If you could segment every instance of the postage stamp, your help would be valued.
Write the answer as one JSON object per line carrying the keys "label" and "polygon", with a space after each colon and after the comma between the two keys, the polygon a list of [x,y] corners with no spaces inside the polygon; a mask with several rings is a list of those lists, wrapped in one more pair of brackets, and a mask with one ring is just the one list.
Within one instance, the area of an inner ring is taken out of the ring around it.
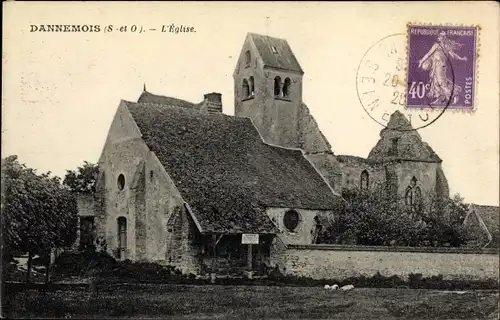
{"label": "postage stamp", "polygon": [[475,107],[476,85],[476,77],[478,32],[479,28],[475,26],[470,27],[460,26],[408,24],[407,29],[408,42],[407,47],[408,57],[407,61],[406,104],[408,108],[442,108],[473,111]]}
{"label": "postage stamp", "polygon": [[[431,110],[424,108],[407,108],[406,103],[407,87],[405,61],[407,56],[406,45],[407,38],[405,33],[398,33],[389,35],[372,44],[364,54],[359,64],[356,77],[356,87],[359,101],[364,110],[369,117],[384,127],[400,131],[407,131],[418,130],[427,127],[439,119],[446,110],[446,108]],[[406,120],[398,116],[404,123],[390,121],[394,113],[401,113]],[[408,127],[405,122],[410,123]]]}

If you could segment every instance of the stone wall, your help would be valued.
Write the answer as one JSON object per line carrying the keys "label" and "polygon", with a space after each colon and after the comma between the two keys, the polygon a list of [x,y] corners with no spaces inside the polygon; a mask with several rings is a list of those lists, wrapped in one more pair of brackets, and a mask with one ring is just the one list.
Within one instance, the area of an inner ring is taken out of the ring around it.
{"label": "stone wall", "polygon": [[366,170],[368,174],[368,185],[369,189],[374,189],[378,185],[380,185],[384,183],[386,179],[385,172],[384,168],[382,164],[377,164],[365,159],[359,157],[349,156],[339,156],[339,161],[342,167],[342,186],[349,189],[356,188],[360,188],[361,173]]}
{"label": "stone wall", "polygon": [[498,251],[487,249],[478,250],[470,249],[442,248],[380,247],[356,246],[322,245],[288,245],[286,249],[274,250],[271,257],[271,266],[278,265],[281,271],[286,274],[310,277],[316,279],[343,279],[362,275],[367,276],[372,276],[378,272],[384,276],[396,275],[406,279],[410,273],[421,273],[425,277],[436,275],[443,275],[444,279],[499,279],[499,258]]}
{"label": "stone wall", "polygon": [[184,273],[190,273],[199,274],[201,267],[201,248],[200,235],[195,224],[186,207],[176,207],[167,223],[166,245],[165,258],[161,263],[179,268]]}
{"label": "stone wall", "polygon": [[76,198],[77,204],[78,216],[94,216],[95,214],[95,200],[93,195],[91,194],[78,194]]}
{"label": "stone wall", "polygon": [[[147,148],[142,140],[138,139],[132,139],[130,140],[108,145],[106,152],[106,157],[103,161],[99,163],[100,170],[105,171],[105,201],[106,205],[103,213],[105,217],[101,223],[104,222],[104,232],[108,250],[114,255],[119,246],[118,223],[118,218],[122,217],[126,219],[126,249],[125,257],[129,259],[135,259],[136,249],[136,231],[135,227],[136,223],[136,213],[133,201],[137,193],[134,182],[138,183],[141,172],[144,166],[142,159],[143,155],[147,152]],[[121,174],[124,178],[124,187],[120,188],[118,184],[118,179]]]}
{"label": "stone wall", "polygon": [[[105,145],[99,161],[100,175],[96,190],[96,220],[99,236],[106,239],[108,251],[113,254],[117,252],[119,241],[117,218],[122,217],[126,218],[127,248],[125,258],[133,260],[143,260],[165,262],[171,239],[166,225],[175,209],[183,209],[184,202],[178,190],[154,153],[149,150],[125,105],[121,103],[111,125]],[[124,178],[123,188],[119,187],[118,178],[122,174]],[[184,261],[178,261],[180,265]]]}
{"label": "stone wall", "polygon": [[167,228],[167,221],[169,221],[171,214],[177,210],[182,210],[184,202],[174,183],[156,156],[153,152],[149,152],[146,163],[146,200],[145,198],[147,221],[147,255],[148,259],[153,261],[164,260],[166,252],[169,244],[167,240],[169,236]]}
{"label": "stone wall", "polygon": [[306,158],[317,170],[334,191],[341,195],[342,192],[342,185],[343,187],[342,179],[343,175],[341,165],[337,161],[335,155],[331,152],[322,152],[318,153],[305,153],[304,155]]}
{"label": "stone wall", "polygon": [[286,244],[312,244],[316,228],[316,222],[314,218],[317,217],[319,222],[322,226],[324,231],[328,225],[334,221],[335,217],[335,212],[326,210],[316,210],[294,209],[299,215],[299,222],[296,228],[292,231],[287,229],[284,224],[284,215],[291,208],[268,208],[266,211],[270,218],[280,231],[279,238]]}

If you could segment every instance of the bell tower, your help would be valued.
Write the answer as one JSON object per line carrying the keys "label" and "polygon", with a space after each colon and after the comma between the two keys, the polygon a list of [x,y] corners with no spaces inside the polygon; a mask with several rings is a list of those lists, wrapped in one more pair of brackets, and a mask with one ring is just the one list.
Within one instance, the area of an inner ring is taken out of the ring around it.
{"label": "bell tower", "polygon": [[286,40],[250,33],[246,36],[233,76],[234,80],[235,104],[235,116],[251,118],[265,142],[279,146],[297,148],[301,147],[300,121],[302,102],[302,79],[304,73]]}

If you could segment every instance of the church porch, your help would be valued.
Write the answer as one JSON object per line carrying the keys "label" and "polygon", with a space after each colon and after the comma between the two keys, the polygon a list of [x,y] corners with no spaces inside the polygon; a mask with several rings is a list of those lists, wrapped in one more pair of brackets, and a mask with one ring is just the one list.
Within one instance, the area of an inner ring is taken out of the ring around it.
{"label": "church porch", "polygon": [[201,235],[200,260],[200,277],[220,278],[231,277],[258,277],[265,276],[270,260],[270,248],[274,234],[253,234],[249,235],[243,234],[217,234],[213,234]]}

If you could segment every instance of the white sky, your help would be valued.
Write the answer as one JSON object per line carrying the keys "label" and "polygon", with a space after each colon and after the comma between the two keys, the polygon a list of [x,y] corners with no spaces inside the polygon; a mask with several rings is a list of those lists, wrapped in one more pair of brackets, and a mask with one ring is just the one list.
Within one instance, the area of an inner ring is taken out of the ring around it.
{"label": "white sky", "polygon": [[[16,153],[22,162],[43,172],[49,171],[62,176],[66,169],[74,169],[85,161],[96,162],[100,153],[112,118],[121,99],[136,101],[145,82],[149,92],[200,102],[205,92],[222,92],[225,113],[233,115],[233,70],[247,31],[287,39],[305,72],[303,98],[331,145],[335,154],[347,154],[365,157],[378,140],[381,126],[366,115],[356,95],[356,70],[364,53],[373,43],[390,34],[405,32],[407,22],[448,23],[481,26],[477,109],[474,114],[447,112],[432,125],[419,131],[421,135],[441,157],[452,193],[458,192],[470,202],[498,205],[499,193],[499,11],[496,3],[265,3],[114,3],[4,2],[4,28],[2,126],[2,157]],[[30,33],[30,24],[92,24],[121,26],[134,24],[158,30],[150,33]],[[195,26],[196,34],[172,34],[159,32],[161,26],[171,24]]]}

